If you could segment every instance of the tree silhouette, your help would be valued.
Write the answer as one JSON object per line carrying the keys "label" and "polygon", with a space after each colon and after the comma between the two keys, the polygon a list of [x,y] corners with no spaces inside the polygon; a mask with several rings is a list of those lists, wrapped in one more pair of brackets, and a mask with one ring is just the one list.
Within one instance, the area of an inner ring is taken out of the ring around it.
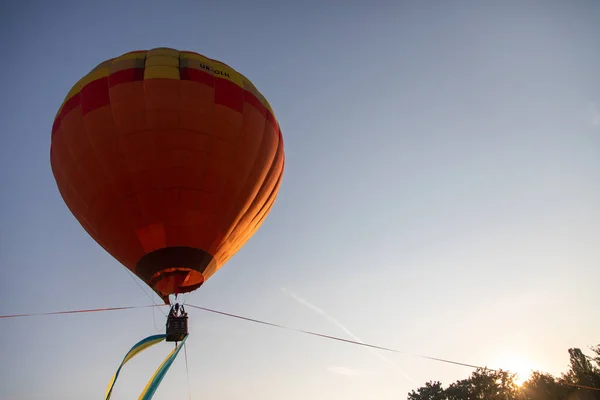
{"label": "tree silhouette", "polygon": [[515,400],[518,389],[514,381],[514,375],[506,371],[499,370],[497,371],[480,368],[473,372],[469,378],[452,383],[447,389],[443,389],[440,382],[429,382],[423,387],[409,393],[408,400],[478,400],[482,399],[489,400]]}
{"label": "tree silhouette", "polygon": [[422,387],[417,390],[417,392],[413,391],[408,395],[408,400],[446,400],[447,398],[444,390],[440,381],[435,382],[428,382]]}
{"label": "tree silhouette", "polygon": [[572,399],[583,400],[600,400],[600,391],[587,388],[596,388],[600,389],[600,346],[590,348],[595,353],[596,357],[587,357],[579,348],[573,348],[569,349],[570,361],[570,370],[562,376],[562,383],[569,385],[575,385],[571,391]]}
{"label": "tree silhouette", "polygon": [[411,391],[408,395],[408,400],[555,400],[600,400],[600,346],[590,347],[595,356],[586,356],[579,348],[572,348],[568,350],[570,357],[570,369],[559,378],[555,378],[551,374],[535,371],[527,381],[520,387],[516,385],[514,379],[515,375],[506,371],[481,368],[475,370],[468,378],[451,383],[447,388],[443,388],[442,383],[438,381],[430,381],[416,390]]}
{"label": "tree silhouette", "polygon": [[543,373],[535,370],[527,381],[523,383],[521,390],[523,395],[522,398],[526,400],[560,400],[567,399],[569,394],[573,388],[562,384],[553,376],[547,373]]}

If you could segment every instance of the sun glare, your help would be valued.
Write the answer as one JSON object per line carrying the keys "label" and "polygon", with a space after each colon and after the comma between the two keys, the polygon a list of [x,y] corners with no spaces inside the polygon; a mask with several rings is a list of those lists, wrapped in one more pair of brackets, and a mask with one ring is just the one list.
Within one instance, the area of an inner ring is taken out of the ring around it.
{"label": "sun glare", "polygon": [[518,386],[522,386],[523,383],[528,380],[532,373],[534,369],[534,364],[525,358],[513,355],[505,355],[500,358],[498,363],[498,367],[515,374],[514,381]]}

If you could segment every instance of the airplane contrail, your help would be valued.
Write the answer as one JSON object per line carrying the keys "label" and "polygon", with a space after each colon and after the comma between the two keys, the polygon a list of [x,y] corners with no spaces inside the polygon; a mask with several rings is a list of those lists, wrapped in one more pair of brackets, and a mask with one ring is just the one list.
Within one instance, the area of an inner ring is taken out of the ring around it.
{"label": "airplane contrail", "polygon": [[[331,316],[322,309],[309,302],[295,293],[281,286],[281,290],[289,295],[292,299],[321,315],[333,324],[342,330],[354,340],[361,343],[365,343],[361,339],[354,334],[340,322]],[[398,372],[414,384],[419,384],[392,361],[374,349],[369,349],[372,353],[393,367]]]}

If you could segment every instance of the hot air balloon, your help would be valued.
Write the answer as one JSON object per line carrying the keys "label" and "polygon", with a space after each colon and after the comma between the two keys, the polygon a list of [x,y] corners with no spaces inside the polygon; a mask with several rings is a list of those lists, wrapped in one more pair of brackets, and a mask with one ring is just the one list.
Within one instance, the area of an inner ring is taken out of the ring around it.
{"label": "hot air balloon", "polygon": [[[130,52],[101,63],[76,83],[68,93],[55,118],[52,130],[50,156],[51,166],[59,191],[67,206],[85,230],[109,253],[150,287],[169,305],[169,296],[196,290],[245,244],[261,225],[275,202],[284,170],[284,150],[280,128],[269,103],[248,79],[227,65],[193,52],[164,48]],[[159,367],[140,396],[144,400],[151,398],[187,338],[187,313],[175,301],[167,319],[166,334],[149,336],[135,344],[127,354],[109,384],[105,398],[109,399],[122,366],[141,351],[163,340],[176,342],[176,346]]]}
{"label": "hot air balloon", "polygon": [[52,170],[60,193],[71,212],[87,232],[110,254],[147,284],[168,304],[170,295],[189,292],[198,288],[247,242],[261,225],[275,202],[284,170],[284,147],[280,129],[271,107],[265,98],[247,78],[227,65],[193,52],[164,48],[130,52],[101,63],[73,86],[56,115],[52,130],[50,157]]}

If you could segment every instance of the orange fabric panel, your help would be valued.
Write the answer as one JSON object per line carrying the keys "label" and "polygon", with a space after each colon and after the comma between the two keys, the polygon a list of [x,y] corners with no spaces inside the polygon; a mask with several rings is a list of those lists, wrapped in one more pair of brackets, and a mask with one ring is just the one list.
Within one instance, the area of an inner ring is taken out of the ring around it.
{"label": "orange fabric panel", "polygon": [[[161,278],[159,271],[145,281],[163,297],[170,291],[182,291],[184,287],[197,287],[221,267],[254,233],[263,222],[277,196],[284,165],[283,145],[279,127],[266,100],[245,77],[225,65],[209,59],[195,62],[191,57],[202,57],[191,53],[180,53],[171,49],[157,49],[150,58],[143,52],[125,55],[103,63],[73,88],[57,114],[52,133],[51,164],[59,190],[68,207],[92,237],[126,267],[135,273],[137,263],[148,254],[165,248],[188,247],[206,252],[213,258],[203,271],[180,269],[178,265],[164,265],[164,271],[179,271]],[[181,273],[188,277],[183,282]]]}
{"label": "orange fabric panel", "polygon": [[116,131],[121,135],[133,132],[138,132],[146,129],[147,125],[146,106],[145,101],[144,82],[138,81],[125,83],[112,87],[109,91],[111,100],[110,107],[112,118],[105,116],[105,123],[114,124]]}

